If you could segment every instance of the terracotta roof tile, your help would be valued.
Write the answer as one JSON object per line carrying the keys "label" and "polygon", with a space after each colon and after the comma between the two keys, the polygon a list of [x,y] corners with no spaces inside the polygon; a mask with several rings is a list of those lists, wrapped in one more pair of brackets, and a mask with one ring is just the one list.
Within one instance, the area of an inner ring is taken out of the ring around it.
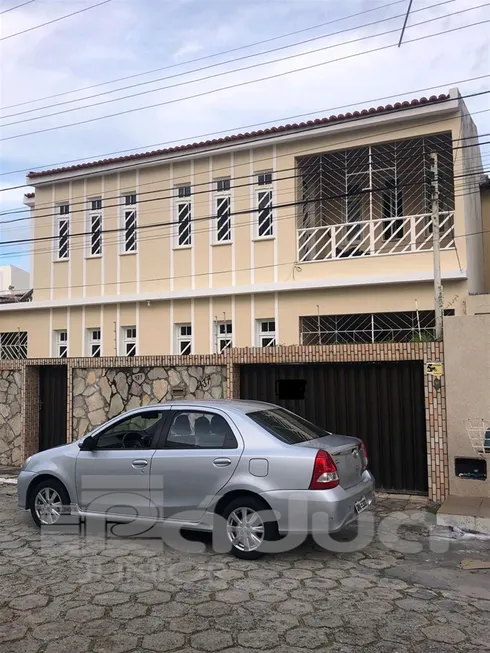
{"label": "terracotta roof tile", "polygon": [[442,102],[451,98],[446,93],[422,98],[403,101],[376,107],[310,120],[304,122],[275,126],[269,128],[227,136],[209,140],[180,145],[168,148],[93,161],[69,166],[35,172],[29,172],[28,178],[35,179],[56,173],[69,172],[88,169],[103,165],[123,163],[129,161],[137,161],[142,159],[201,148],[207,146],[229,143],[250,139],[270,134],[287,132],[355,118],[359,118],[376,114],[395,111],[406,108]]}

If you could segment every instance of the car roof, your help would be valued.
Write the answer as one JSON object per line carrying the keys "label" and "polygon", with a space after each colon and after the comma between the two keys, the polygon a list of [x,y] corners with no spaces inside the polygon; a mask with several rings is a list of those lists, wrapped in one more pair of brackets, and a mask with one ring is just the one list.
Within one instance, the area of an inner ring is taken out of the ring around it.
{"label": "car roof", "polygon": [[225,410],[230,410],[247,413],[273,408],[278,408],[278,406],[270,403],[250,400],[225,399],[219,400],[201,400],[196,399],[192,400],[170,400],[166,403],[147,405],[148,408],[159,406],[165,407],[170,405],[174,408],[194,408],[198,407],[209,408],[215,408]]}

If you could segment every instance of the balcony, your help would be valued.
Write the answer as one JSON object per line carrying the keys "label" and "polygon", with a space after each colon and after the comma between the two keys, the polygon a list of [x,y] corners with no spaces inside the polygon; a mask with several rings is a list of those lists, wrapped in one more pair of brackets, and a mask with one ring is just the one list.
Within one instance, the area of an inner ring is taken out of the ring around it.
{"label": "balcony", "polygon": [[454,249],[454,183],[452,142],[450,132],[303,157],[297,160],[298,178],[297,251],[299,263],[366,256],[376,256],[431,251],[433,247],[432,220],[433,169],[431,155],[437,152],[438,164],[439,217],[441,250]]}
{"label": "balcony", "polygon": [[[331,260],[363,256],[375,256],[416,252],[431,251],[433,247],[431,214],[426,214],[364,221],[298,229],[298,262],[305,262]],[[446,211],[440,213],[440,244],[441,250],[451,249],[455,247],[454,232],[454,212]]]}

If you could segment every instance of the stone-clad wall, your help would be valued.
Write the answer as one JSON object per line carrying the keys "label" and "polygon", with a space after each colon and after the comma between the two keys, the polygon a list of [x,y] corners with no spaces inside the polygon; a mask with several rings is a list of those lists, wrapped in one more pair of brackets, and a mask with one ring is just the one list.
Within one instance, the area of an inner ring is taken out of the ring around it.
{"label": "stone-clad wall", "polygon": [[219,399],[226,396],[226,366],[190,366],[188,367],[147,367],[111,369],[94,368],[73,370],[73,439],[78,439],[90,430],[124,411],[154,403],[178,399]]}
{"label": "stone-clad wall", "polygon": [[18,371],[5,370],[0,372],[0,465],[8,465],[19,466],[21,462],[22,428],[22,415],[21,384],[22,374]]}

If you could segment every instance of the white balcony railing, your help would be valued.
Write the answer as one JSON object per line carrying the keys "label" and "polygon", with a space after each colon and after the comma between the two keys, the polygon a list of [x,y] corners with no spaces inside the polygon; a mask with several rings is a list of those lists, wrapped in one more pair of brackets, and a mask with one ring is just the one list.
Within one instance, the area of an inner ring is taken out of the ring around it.
{"label": "white balcony railing", "polygon": [[[318,261],[356,257],[366,255],[372,256],[427,251],[431,251],[433,247],[431,214],[421,214],[417,215],[337,224],[324,226],[298,229],[298,258],[299,262]],[[440,212],[440,241],[442,250],[454,248],[454,212]]]}

